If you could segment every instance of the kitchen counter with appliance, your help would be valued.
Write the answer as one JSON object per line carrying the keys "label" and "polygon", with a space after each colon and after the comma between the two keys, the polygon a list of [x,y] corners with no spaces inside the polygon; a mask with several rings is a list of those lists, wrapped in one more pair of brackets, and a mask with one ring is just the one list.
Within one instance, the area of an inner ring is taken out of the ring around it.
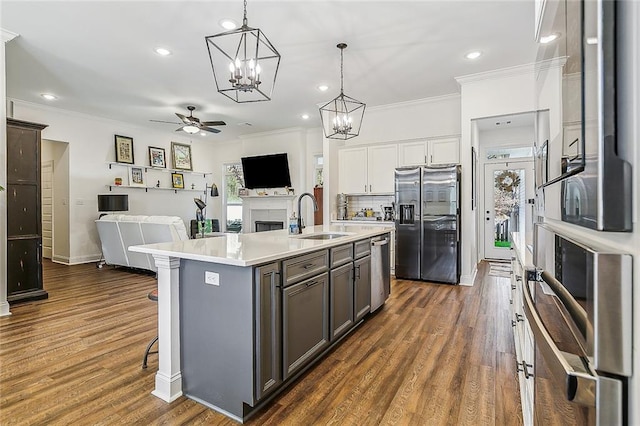
{"label": "kitchen counter with appliance", "polygon": [[[230,233],[223,234],[222,238],[208,238],[196,240],[188,240],[172,243],[161,243],[129,247],[130,251],[146,253],[148,254],[237,266],[253,266],[291,256],[302,254],[322,248],[326,248],[364,238],[376,236],[387,232],[371,222],[361,226],[325,225],[304,228],[302,235],[289,235],[287,230],[277,230],[273,231],[242,234]],[[338,238],[316,239],[305,239],[306,234],[328,233],[341,234]]]}
{"label": "kitchen counter with appliance", "polygon": [[320,225],[306,228],[302,234],[290,235],[284,230],[245,234],[227,234],[221,237],[185,241],[174,244],[155,244],[130,247],[131,251],[153,254],[158,268],[158,332],[159,366],[152,394],[168,402],[184,395],[236,420],[244,421],[272,399],[361,323],[366,315],[383,305],[390,292],[390,274],[388,258],[389,229],[381,226],[362,226]]}
{"label": "kitchen counter with appliance", "polygon": [[355,217],[349,220],[331,220],[331,224],[341,225],[354,224],[368,226],[383,225],[387,225],[394,226],[395,222],[393,221],[378,220],[375,218],[368,219]]}
{"label": "kitchen counter with appliance", "polygon": [[351,229],[352,227],[365,226],[384,228],[390,230],[389,258],[391,274],[395,276],[395,265],[396,231],[395,233],[396,228],[395,221],[375,220],[362,220],[363,218],[354,218],[350,220],[331,220],[331,224],[345,227],[345,229]]}

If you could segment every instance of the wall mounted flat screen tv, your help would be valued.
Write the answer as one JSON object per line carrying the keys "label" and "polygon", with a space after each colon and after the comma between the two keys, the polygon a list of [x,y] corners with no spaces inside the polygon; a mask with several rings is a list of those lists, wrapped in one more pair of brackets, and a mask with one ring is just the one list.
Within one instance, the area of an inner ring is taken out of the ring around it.
{"label": "wall mounted flat screen tv", "polygon": [[287,153],[272,154],[259,156],[243,157],[241,159],[243,171],[245,188],[252,189],[280,188],[291,186],[291,182],[288,161]]}

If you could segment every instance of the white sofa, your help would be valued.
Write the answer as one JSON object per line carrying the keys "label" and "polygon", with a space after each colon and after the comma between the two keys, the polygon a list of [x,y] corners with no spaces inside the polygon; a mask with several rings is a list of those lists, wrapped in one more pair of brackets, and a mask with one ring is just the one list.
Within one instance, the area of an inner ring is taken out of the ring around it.
{"label": "white sofa", "polygon": [[95,221],[100,238],[105,264],[131,267],[146,270],[157,271],[153,257],[147,254],[128,251],[128,246],[185,240],[189,239],[186,228],[182,219],[176,216],[155,216],[112,214],[108,214]]}

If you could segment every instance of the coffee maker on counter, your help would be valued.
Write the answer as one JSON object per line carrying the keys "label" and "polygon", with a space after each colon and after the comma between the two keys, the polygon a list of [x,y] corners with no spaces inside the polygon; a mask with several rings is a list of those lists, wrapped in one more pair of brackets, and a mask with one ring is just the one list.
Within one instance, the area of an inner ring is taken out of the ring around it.
{"label": "coffee maker on counter", "polygon": [[382,211],[383,215],[382,220],[387,221],[393,221],[394,219],[394,207],[392,206],[381,206]]}

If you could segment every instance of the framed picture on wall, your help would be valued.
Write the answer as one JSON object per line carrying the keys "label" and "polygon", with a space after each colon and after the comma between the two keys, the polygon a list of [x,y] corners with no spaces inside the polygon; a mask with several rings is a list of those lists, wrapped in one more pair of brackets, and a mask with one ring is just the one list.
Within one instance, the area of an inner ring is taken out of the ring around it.
{"label": "framed picture on wall", "polygon": [[129,167],[129,186],[138,187],[145,187],[144,176],[144,167]]}
{"label": "framed picture on wall", "polygon": [[119,135],[115,135],[115,161],[121,163],[134,164],[133,138]]}
{"label": "framed picture on wall", "polygon": [[191,147],[190,145],[173,142],[171,144],[171,148],[173,164],[173,169],[186,170],[193,170],[192,165],[192,160]]}
{"label": "framed picture on wall", "polygon": [[175,189],[184,189],[184,181],[183,174],[181,173],[172,173],[172,187]]}
{"label": "framed picture on wall", "polygon": [[152,167],[162,168],[166,168],[166,163],[165,150],[162,148],[153,147],[149,146],[149,165]]}

